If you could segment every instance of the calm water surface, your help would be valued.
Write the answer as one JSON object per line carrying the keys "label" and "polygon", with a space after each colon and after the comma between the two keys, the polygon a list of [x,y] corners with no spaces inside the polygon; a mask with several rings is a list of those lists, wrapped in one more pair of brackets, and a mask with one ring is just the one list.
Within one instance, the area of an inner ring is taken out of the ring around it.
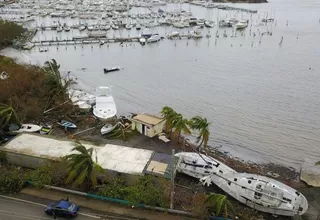
{"label": "calm water surface", "polygon": [[[251,36],[248,26],[244,36],[238,33],[238,37],[230,38],[232,30],[227,30],[228,38],[219,37],[216,42],[214,37],[198,41],[190,40],[180,40],[174,41],[164,40],[159,43],[141,47],[138,43],[121,47],[117,44],[110,44],[109,48],[96,45],[73,46],[49,47],[49,53],[39,53],[36,48],[29,52],[19,52],[11,50],[3,51],[8,55],[15,56],[26,62],[42,64],[45,60],[53,58],[57,60],[65,71],[69,70],[73,76],[78,78],[78,87],[89,92],[98,86],[106,84],[113,86],[114,94],[119,113],[130,112],[142,112],[156,114],[167,104],[188,117],[199,115],[206,117],[212,122],[210,145],[221,146],[223,150],[228,151],[234,156],[255,161],[272,162],[298,167],[305,158],[320,159],[320,61],[320,0],[273,0],[268,4],[232,4],[240,7],[258,9],[258,14],[251,16],[245,13],[216,10],[207,11],[201,7],[184,5],[185,10],[191,9],[197,16],[217,18],[232,17],[250,19],[252,26]],[[57,36],[55,32],[47,31],[36,35],[35,39],[50,39]],[[122,66],[123,70],[105,75],[101,69],[117,65]],[[267,15],[275,18],[276,22],[267,26],[259,24],[259,20]],[[69,38],[73,35],[80,35],[73,29],[70,33],[62,33],[58,38]],[[172,28],[156,28],[154,32],[164,33],[173,30]],[[259,31],[263,32],[272,30],[273,36],[258,36]],[[126,31],[114,33],[111,31],[109,36],[128,35]],[[216,28],[209,30],[215,36]],[[278,45],[283,35],[283,44]],[[70,25],[76,21],[67,21]],[[225,30],[219,29],[220,35]],[[135,35],[135,29],[130,34]],[[202,33],[207,34],[206,28]],[[258,34],[253,38],[253,33]]]}

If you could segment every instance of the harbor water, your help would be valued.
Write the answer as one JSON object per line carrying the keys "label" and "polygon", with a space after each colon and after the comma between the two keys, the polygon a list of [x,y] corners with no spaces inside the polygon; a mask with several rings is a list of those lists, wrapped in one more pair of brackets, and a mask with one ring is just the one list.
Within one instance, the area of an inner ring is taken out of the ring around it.
{"label": "harbor water", "polygon": [[[125,43],[121,47],[118,42],[100,46],[96,44],[53,46],[48,46],[49,51],[41,54],[36,47],[29,51],[3,50],[2,54],[18,58],[25,63],[42,64],[49,59],[56,59],[64,72],[70,71],[71,76],[76,78],[78,88],[91,92],[99,85],[111,85],[119,113],[132,112],[141,112],[158,114],[163,106],[169,106],[189,118],[198,115],[206,117],[211,123],[210,145],[219,147],[233,156],[248,160],[278,163],[298,168],[305,158],[320,159],[320,31],[320,0],[271,0],[266,4],[228,4],[231,6],[259,10],[256,14],[205,8],[198,6],[183,4],[182,8],[193,12],[194,16],[206,18],[211,16],[213,20],[235,17],[239,19],[249,19],[249,26],[242,32],[231,29],[219,29],[217,25],[211,29],[204,28],[202,32],[204,36],[210,34],[210,38],[204,37],[200,40],[186,39],[169,40],[165,38],[159,42],[142,46],[138,43]],[[83,34],[73,29],[69,32],[39,31],[33,40],[42,40],[55,38],[62,39],[70,38]],[[120,31],[108,30],[108,36],[134,36],[140,33],[133,29]],[[150,30],[163,35],[176,29],[170,27],[157,27]],[[108,68],[120,65],[121,71],[104,74],[103,68]],[[261,24],[261,18],[275,18],[273,23]],[[172,4],[163,8],[175,10],[176,5]],[[69,18],[64,21],[71,25],[76,22]],[[272,32],[272,36],[260,34],[267,31]],[[50,23],[50,18],[46,18],[42,23]],[[177,31],[187,33],[187,28]],[[134,8],[130,11],[147,10]],[[225,30],[228,37],[222,37]],[[215,37],[218,30],[219,38]]]}

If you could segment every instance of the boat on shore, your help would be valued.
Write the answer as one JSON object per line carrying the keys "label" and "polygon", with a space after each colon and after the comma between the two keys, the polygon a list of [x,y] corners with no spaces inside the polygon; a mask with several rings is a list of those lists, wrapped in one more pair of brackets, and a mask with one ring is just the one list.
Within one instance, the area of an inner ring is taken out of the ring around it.
{"label": "boat on shore", "polygon": [[106,120],[111,118],[115,116],[117,112],[116,104],[115,103],[112,95],[112,91],[110,87],[108,86],[101,86],[96,89],[96,99],[95,97],[96,103],[93,108],[93,114],[98,118],[101,120]]}
{"label": "boat on shore", "polygon": [[308,202],[304,195],[291,187],[285,184],[271,178],[255,174],[241,173],[233,173],[221,174],[217,173],[201,179],[201,182],[204,184],[212,182],[231,196],[240,202],[248,206],[257,210],[275,215],[291,216],[304,214],[308,209]]}
{"label": "boat on shore", "polygon": [[[200,179],[209,175],[213,173],[225,174],[230,173],[235,173],[237,172],[225,164],[213,158],[199,153],[193,152],[179,152],[174,155],[180,158],[176,168],[178,172],[186,174],[192,177]],[[211,181],[215,183],[218,180],[213,175]]]}
{"label": "boat on shore", "polygon": [[102,127],[100,131],[102,136],[103,135],[104,135],[109,133],[115,129],[118,125],[118,123],[114,125],[109,123],[106,124]]}
{"label": "boat on shore", "polygon": [[59,121],[58,120],[57,124],[65,128],[70,129],[76,129],[77,127],[75,124],[66,120],[63,120],[63,119]]}
{"label": "boat on shore", "polygon": [[110,72],[118,71],[122,68],[118,67],[113,67],[108,69],[104,68],[103,70],[105,74],[109,73]]}
{"label": "boat on shore", "polygon": [[22,124],[19,129],[14,132],[20,133],[25,132],[31,133],[36,132],[37,132],[41,130],[41,126],[33,124]]}

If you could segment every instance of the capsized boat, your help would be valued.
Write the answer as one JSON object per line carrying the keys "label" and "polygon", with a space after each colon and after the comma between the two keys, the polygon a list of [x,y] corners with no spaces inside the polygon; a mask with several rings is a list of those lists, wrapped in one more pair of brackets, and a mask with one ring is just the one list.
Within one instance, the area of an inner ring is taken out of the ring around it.
{"label": "capsized boat", "polygon": [[205,184],[213,182],[212,177],[215,176],[215,184],[231,196],[240,202],[259,211],[270,213],[275,215],[292,216],[297,214],[302,215],[308,210],[308,202],[304,195],[291,187],[285,184],[271,178],[255,174],[241,173],[237,173],[219,174],[217,173],[201,179],[201,183]]}
{"label": "capsized boat", "polygon": [[[193,152],[179,152],[181,153],[177,153],[174,155],[180,158],[176,168],[178,172],[183,173],[195,178],[199,178],[200,179],[209,175],[213,173],[225,174],[230,173],[235,173],[237,172],[225,164],[213,158],[199,153]],[[215,178],[215,176],[212,176],[211,182],[216,182],[218,178]]]}
{"label": "capsized boat", "polygon": [[111,118],[115,116],[117,112],[116,104],[115,103],[112,95],[112,91],[110,87],[108,86],[101,86],[96,89],[96,103],[94,107],[93,108],[93,114],[98,118],[102,120],[105,120]]}

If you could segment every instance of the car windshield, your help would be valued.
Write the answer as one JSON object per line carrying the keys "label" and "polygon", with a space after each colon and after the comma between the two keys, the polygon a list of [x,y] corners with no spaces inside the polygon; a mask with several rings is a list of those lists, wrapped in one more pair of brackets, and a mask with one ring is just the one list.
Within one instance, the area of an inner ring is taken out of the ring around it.
{"label": "car windshield", "polygon": [[69,212],[70,211],[74,210],[75,206],[75,204],[71,204],[68,208]]}

